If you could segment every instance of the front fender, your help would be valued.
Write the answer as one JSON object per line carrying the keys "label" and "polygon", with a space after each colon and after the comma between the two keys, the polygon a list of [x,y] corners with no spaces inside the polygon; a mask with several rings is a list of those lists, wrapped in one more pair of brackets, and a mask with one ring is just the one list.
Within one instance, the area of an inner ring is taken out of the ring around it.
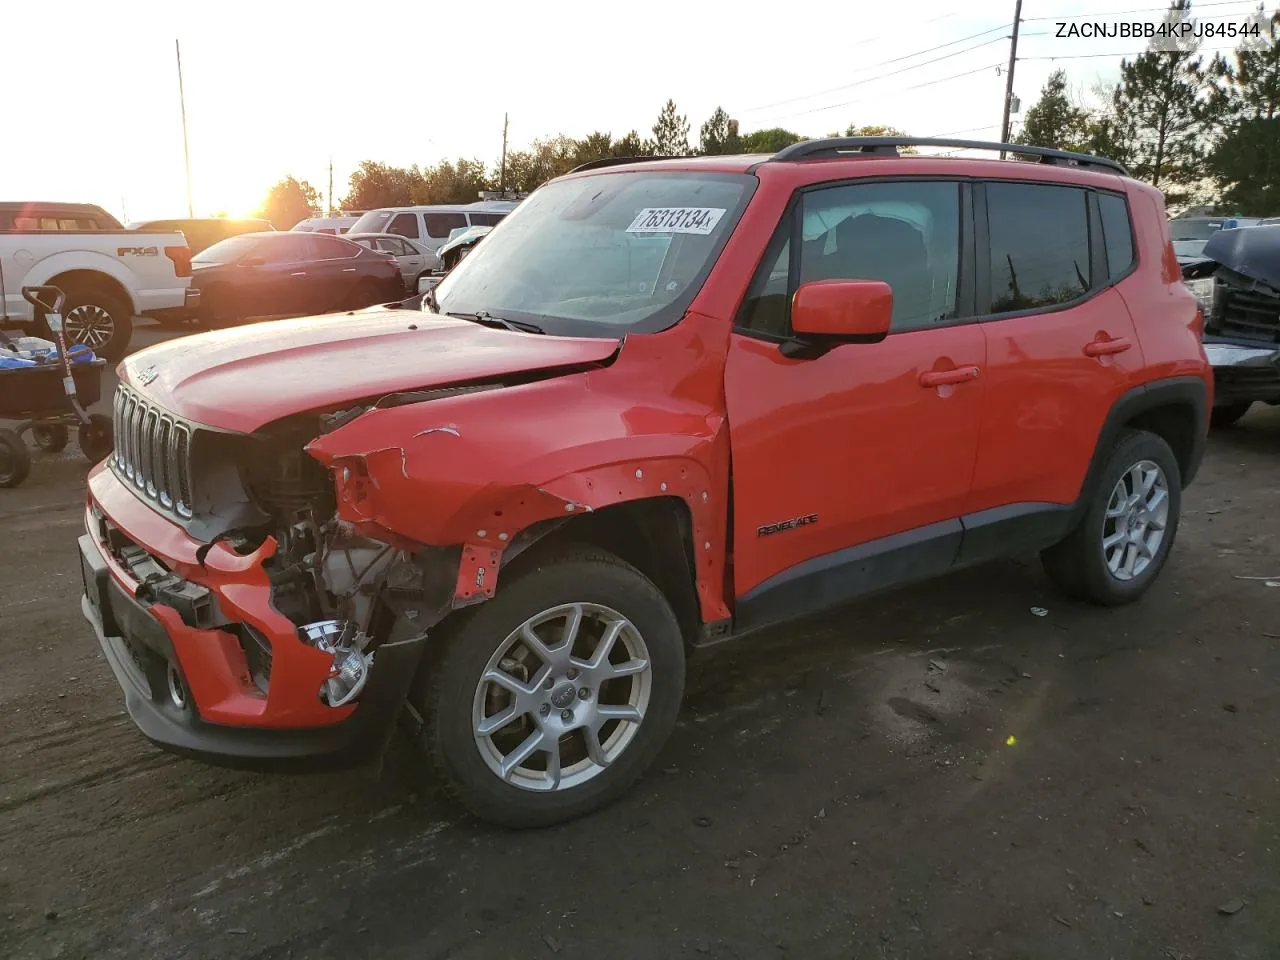
{"label": "front fender", "polygon": [[658,497],[680,497],[692,516],[696,581],[704,620],[723,619],[729,615],[724,593],[729,445],[726,421],[720,413],[687,399],[650,395],[641,403],[626,392],[610,393],[608,369],[404,406],[371,410],[307,445],[308,453],[335,470],[340,514],[355,524],[365,523],[421,544],[464,547],[455,604],[492,597],[502,556],[522,532],[539,523],[583,514],[611,505]]}

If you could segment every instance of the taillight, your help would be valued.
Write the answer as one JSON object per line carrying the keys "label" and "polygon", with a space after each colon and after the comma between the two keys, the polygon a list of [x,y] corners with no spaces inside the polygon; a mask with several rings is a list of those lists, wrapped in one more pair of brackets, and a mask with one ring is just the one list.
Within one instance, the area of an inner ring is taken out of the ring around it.
{"label": "taillight", "polygon": [[166,256],[174,263],[176,277],[183,278],[192,276],[191,264],[192,256],[189,246],[169,246],[164,248]]}

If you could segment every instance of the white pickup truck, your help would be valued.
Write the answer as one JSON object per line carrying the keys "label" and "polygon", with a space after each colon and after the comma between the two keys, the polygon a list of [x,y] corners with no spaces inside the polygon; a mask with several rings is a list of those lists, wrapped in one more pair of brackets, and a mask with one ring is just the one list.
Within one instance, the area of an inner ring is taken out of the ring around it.
{"label": "white pickup truck", "polygon": [[124,355],[130,342],[134,315],[165,317],[194,309],[198,291],[190,291],[191,253],[182,232],[155,233],[125,230],[117,220],[99,207],[83,203],[0,203],[0,326],[18,327],[38,336],[49,337],[48,328],[20,293],[24,285],[55,285],[65,293],[64,332],[69,340],[87,345],[104,358],[115,361]]}

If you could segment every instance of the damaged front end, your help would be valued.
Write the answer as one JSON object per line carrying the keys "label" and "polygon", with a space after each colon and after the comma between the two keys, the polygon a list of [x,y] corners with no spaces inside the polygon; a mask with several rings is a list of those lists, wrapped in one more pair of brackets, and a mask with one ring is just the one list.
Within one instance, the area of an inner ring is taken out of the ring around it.
{"label": "damaged front end", "polygon": [[428,630],[450,610],[462,548],[432,547],[358,529],[338,515],[334,475],[305,452],[305,444],[343,420],[329,415],[296,416],[245,435],[211,430],[151,408],[129,394],[117,406],[117,452],[91,475],[85,537],[80,538],[86,590],[83,607],[123,688],[131,716],[146,735],[163,747],[232,766],[306,766],[310,760],[363,762],[381,753],[418,670]]}
{"label": "damaged front end", "polygon": [[1215,374],[1215,404],[1220,407],[1245,407],[1254,400],[1280,405],[1280,226],[1259,226],[1222,231],[1214,235],[1205,246],[1203,259],[1183,266],[1184,280],[1197,297],[1205,318],[1204,349]]}

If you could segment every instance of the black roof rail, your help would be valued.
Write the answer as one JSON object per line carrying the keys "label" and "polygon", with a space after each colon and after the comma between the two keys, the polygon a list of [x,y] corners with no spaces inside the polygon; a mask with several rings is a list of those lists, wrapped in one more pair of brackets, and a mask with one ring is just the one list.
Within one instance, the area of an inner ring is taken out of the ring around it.
{"label": "black roof rail", "polygon": [[803,141],[793,144],[774,154],[769,162],[779,162],[813,158],[837,156],[844,153],[863,153],[877,155],[899,156],[898,147],[921,146],[992,150],[1039,157],[1039,162],[1086,168],[1101,168],[1127,176],[1128,170],[1117,161],[1098,156],[1036,146],[943,138],[919,138],[904,136],[900,137],[840,137]]}
{"label": "black roof rail", "polygon": [[617,157],[602,158],[584,163],[568,171],[569,174],[618,165],[651,161],[677,159],[688,159],[689,156],[651,156]]}

